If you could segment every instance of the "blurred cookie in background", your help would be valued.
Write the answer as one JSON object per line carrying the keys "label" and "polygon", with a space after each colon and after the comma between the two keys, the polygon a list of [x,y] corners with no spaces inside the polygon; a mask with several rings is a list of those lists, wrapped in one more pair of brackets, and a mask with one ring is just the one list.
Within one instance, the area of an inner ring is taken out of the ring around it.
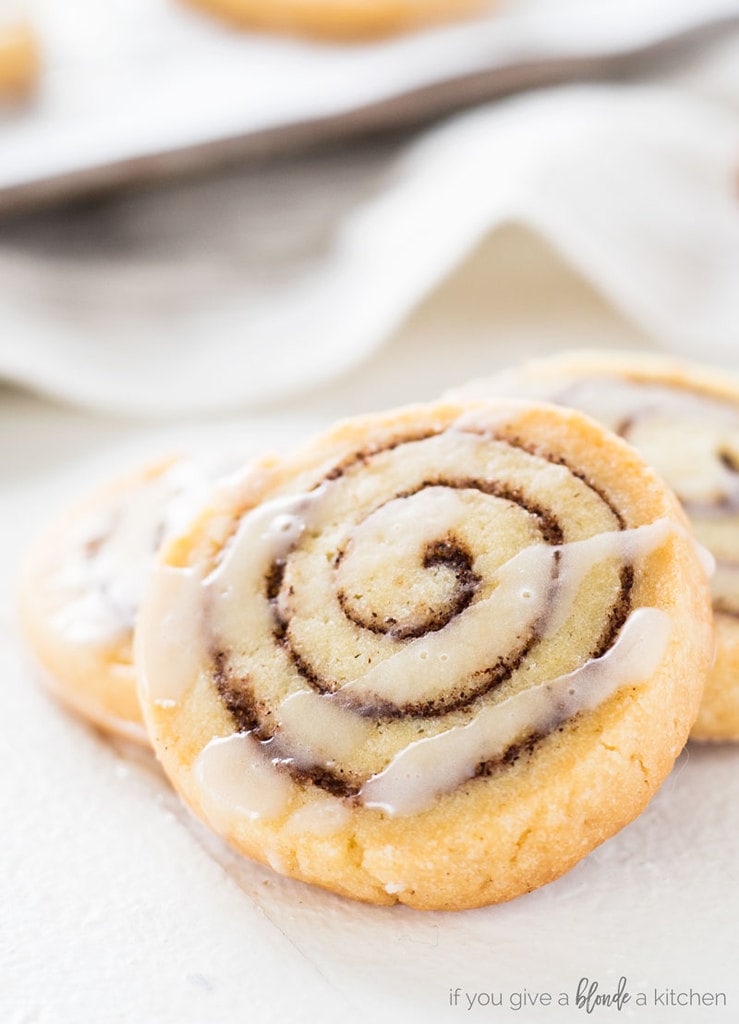
{"label": "blurred cookie in background", "polygon": [[332,39],[356,40],[382,36],[418,28],[431,24],[461,18],[491,5],[490,0],[185,0],[185,2],[242,27],[308,35]]}
{"label": "blurred cookie in background", "polygon": [[5,10],[4,6],[0,6],[0,103],[22,99],[32,92],[38,80],[40,61],[36,36],[30,23],[25,19]]}
{"label": "blurred cookie in background", "polygon": [[132,649],[132,638],[139,602],[158,548],[169,532],[182,527],[207,491],[207,474],[190,459],[171,456],[150,462],[95,489],[70,509],[55,517],[29,553],[21,577],[21,621],[42,680],[65,704],[103,729],[145,744],[146,740],[137,695]]}
{"label": "blurred cookie in background", "polygon": [[575,408],[601,422],[633,445],[675,491],[687,514],[696,537],[716,562],[711,581],[717,636],[716,655],[698,718],[691,732],[692,738],[704,741],[739,741],[739,378],[725,370],[652,354],[580,350],[530,362],[448,392],[456,400],[485,400],[509,396],[541,400]]}

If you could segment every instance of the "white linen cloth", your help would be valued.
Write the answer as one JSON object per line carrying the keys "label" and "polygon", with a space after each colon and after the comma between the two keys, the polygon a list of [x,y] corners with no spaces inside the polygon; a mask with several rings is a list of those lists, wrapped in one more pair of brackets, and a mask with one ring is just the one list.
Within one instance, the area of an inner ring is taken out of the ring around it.
{"label": "white linen cloth", "polygon": [[105,201],[95,207],[0,225],[0,376],[90,407],[148,416],[167,416],[227,408],[245,409],[302,392],[356,365],[387,339],[420,300],[453,271],[485,236],[506,223],[520,223],[540,235],[661,347],[723,363],[734,361],[739,350],[739,33],[734,33],[672,72],[642,83],[573,85],[510,98],[457,116],[409,141],[374,143],[224,172],[214,177]]}

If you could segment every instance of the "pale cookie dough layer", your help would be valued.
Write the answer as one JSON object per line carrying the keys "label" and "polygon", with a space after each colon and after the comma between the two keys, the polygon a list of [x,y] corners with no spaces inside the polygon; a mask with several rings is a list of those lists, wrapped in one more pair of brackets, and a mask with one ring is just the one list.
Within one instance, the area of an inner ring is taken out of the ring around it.
{"label": "pale cookie dough layer", "polygon": [[183,0],[188,3],[237,25],[248,27],[336,39],[357,39],[378,37],[443,21],[461,18],[490,5],[486,0],[271,0]]}
{"label": "pale cookie dough layer", "polygon": [[711,581],[717,634],[716,662],[706,685],[702,707],[691,734],[693,739],[718,741],[739,740],[739,378],[695,364],[657,356],[603,352],[572,352],[550,359],[537,360],[487,379],[476,381],[450,393],[450,397],[475,399],[504,395],[534,397],[577,408],[599,420],[630,442],[670,485],[681,500],[698,541],[716,558],[716,569]]}
{"label": "pale cookie dough layer", "polygon": [[196,813],[243,853],[283,873],[359,899],[427,908],[466,908],[511,898],[557,877],[642,810],[673,764],[694,720],[713,646],[710,600],[703,571],[676,499],[630,447],[575,412],[502,402],[490,407],[449,403],[414,407],[342,423],[293,457],[252,469],[219,493],[190,530],[164,547],[142,607],[135,644],[142,705],[153,745],[171,781]]}
{"label": "pale cookie dough layer", "polygon": [[190,461],[170,458],[145,466],[102,487],[59,517],[33,547],[22,570],[20,596],[22,625],[33,654],[42,668],[44,682],[68,705],[103,728],[146,743],[137,691],[132,652],[133,629],[140,600],[158,547],[170,529],[181,529],[194,504],[205,498],[205,478]]}
{"label": "pale cookie dough layer", "polygon": [[39,58],[36,38],[30,25],[24,22],[4,22],[0,10],[0,101],[17,99],[25,96],[31,92],[37,81],[39,70]]}

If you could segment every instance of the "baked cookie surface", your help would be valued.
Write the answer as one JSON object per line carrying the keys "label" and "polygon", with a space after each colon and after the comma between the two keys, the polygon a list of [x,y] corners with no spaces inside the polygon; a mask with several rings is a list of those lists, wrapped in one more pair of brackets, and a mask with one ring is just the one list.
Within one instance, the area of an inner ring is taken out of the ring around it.
{"label": "baked cookie surface", "polygon": [[0,9],[0,101],[19,99],[29,94],[33,89],[38,78],[39,66],[38,48],[35,35],[30,25],[24,21],[4,21]]}
{"label": "baked cookie surface", "polygon": [[701,710],[691,734],[696,740],[739,740],[739,378],[693,363],[648,354],[585,351],[566,353],[550,359],[535,360],[488,379],[473,382],[449,394],[470,398],[501,395],[530,396],[576,408],[599,420],[632,444],[669,484],[680,499],[698,541],[708,549],[717,562],[711,581],[717,636],[716,662],[707,682]]}
{"label": "baked cookie surface", "polygon": [[140,600],[157,549],[169,530],[181,525],[197,499],[204,498],[205,477],[189,460],[167,458],[133,471],[102,487],[58,517],[30,550],[21,574],[20,599],[22,625],[32,651],[50,689],[68,705],[103,728],[142,742],[147,742],[137,695],[132,650],[133,629]]}
{"label": "baked cookie surface", "polygon": [[271,0],[184,0],[188,5],[197,7],[236,25],[341,40],[346,40],[378,37],[443,21],[460,18],[490,5],[483,0]]}
{"label": "baked cookie surface", "polygon": [[291,458],[257,466],[218,491],[190,529],[164,546],[139,615],[135,648],[142,706],[154,748],[172,782],[196,814],[242,852],[284,874],[372,902],[454,910],[506,900],[554,879],[639,813],[671,768],[695,717],[712,651],[712,623],[707,583],[675,498],[631,448],[574,411],[503,403],[481,406],[441,402],[344,422]]}

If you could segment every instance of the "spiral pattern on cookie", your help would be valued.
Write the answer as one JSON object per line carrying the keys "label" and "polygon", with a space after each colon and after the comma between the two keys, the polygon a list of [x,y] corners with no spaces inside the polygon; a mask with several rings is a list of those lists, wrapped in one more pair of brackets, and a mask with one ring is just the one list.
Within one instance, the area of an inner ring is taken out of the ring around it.
{"label": "spiral pattern on cookie", "polygon": [[[627,648],[639,631],[625,628],[633,608],[634,578],[641,562],[668,538],[665,520],[632,529],[604,490],[561,456],[497,428],[482,411],[448,421],[378,430],[360,446],[279,482],[275,492],[233,521],[203,576],[181,577],[189,616],[197,604],[201,633],[195,658],[207,667],[198,682],[219,705],[235,734],[248,738],[248,754],[281,779],[398,813],[415,812],[462,780],[487,775],[591,704],[588,688],[546,687],[589,664],[607,664],[620,636]],[[377,781],[409,747],[470,725],[483,711],[490,715],[489,742],[474,762],[465,754],[430,794],[425,785],[395,800]],[[146,671],[151,692],[166,703],[183,697],[169,670],[157,672],[158,643],[150,639]],[[511,713],[522,720],[509,736],[500,723]],[[171,605],[171,578],[164,574],[159,582]],[[191,662],[182,669],[191,684],[194,674]],[[199,768],[209,774],[207,749]],[[160,620],[164,597],[151,614]]]}
{"label": "spiral pattern on cookie", "polygon": [[289,458],[266,460],[216,487],[199,518],[163,548],[139,615],[135,648],[142,708],[155,751],[170,779],[193,811],[241,852],[286,874],[359,899],[424,907],[469,907],[510,898],[556,877],[640,812],[670,768],[695,716],[711,652],[710,604],[705,580],[675,497],[630,447],[581,415],[543,404],[436,403],[344,421]]}

